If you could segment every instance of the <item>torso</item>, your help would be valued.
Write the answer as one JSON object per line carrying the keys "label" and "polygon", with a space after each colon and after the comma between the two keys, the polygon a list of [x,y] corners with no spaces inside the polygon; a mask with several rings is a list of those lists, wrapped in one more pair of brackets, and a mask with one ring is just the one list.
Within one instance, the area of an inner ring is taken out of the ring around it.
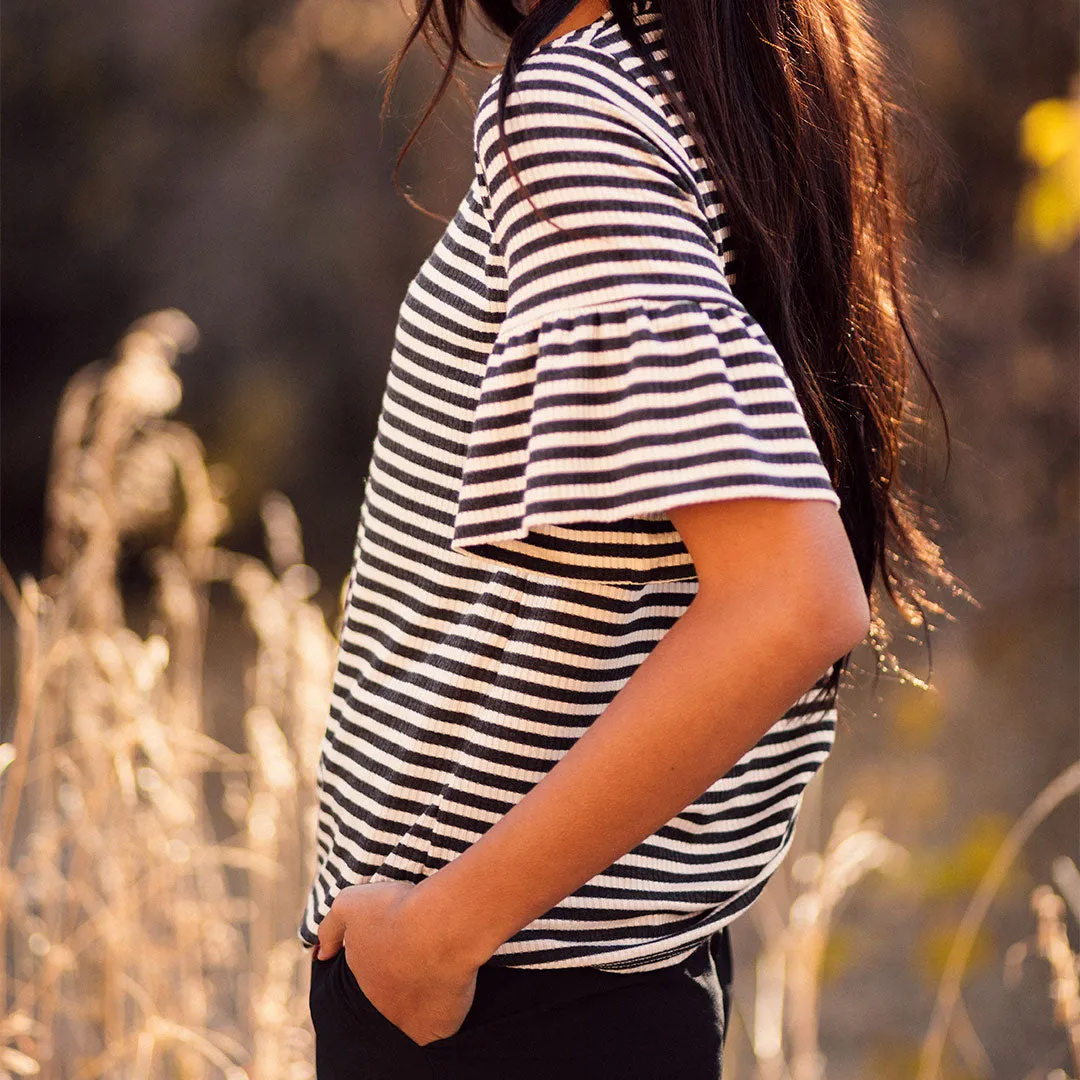
{"label": "torso", "polygon": [[[670,521],[661,514],[535,529],[514,542],[463,552],[451,548],[458,495],[485,370],[507,308],[505,269],[493,247],[480,187],[474,180],[444,234],[407,289],[400,313],[359,521],[326,736],[318,762],[320,862],[298,933],[309,945],[337,890],[347,884],[388,879],[418,881],[458,855],[531,788],[573,744],[690,603],[698,587],[691,559]],[[789,846],[803,791],[832,748],[836,701],[810,693],[798,702],[733,769],[666,826],[496,950],[492,964],[644,970],[677,962],[754,900]],[[633,74],[639,65],[609,14],[541,47],[531,65],[553,56],[562,63],[618,65]],[[724,265],[731,258],[722,204],[699,159],[686,153]],[[658,100],[654,120],[680,139],[673,110]],[[494,80],[479,104],[479,123],[494,110]]]}

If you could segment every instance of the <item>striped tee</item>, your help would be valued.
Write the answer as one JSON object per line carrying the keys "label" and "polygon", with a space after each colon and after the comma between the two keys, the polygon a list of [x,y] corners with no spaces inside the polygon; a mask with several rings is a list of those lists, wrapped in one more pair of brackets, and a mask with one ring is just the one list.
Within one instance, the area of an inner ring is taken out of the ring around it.
{"label": "striped tee", "polygon": [[[508,102],[506,130],[512,158],[532,198],[523,196],[496,141],[497,74],[478,101],[474,127],[475,177],[445,232],[410,284],[402,304],[359,516],[327,726],[316,769],[318,864],[298,932],[309,947],[337,891],[350,884],[384,880],[418,881],[454,859],[532,788],[587,729],[694,598],[694,563],[665,511],[688,503],[754,496],[839,501],[781,359],[732,291],[734,264],[722,203],[675,111],[608,13],[535,49],[523,63]],[[648,838],[498,947],[489,963],[534,968],[654,969],[677,963],[754,901],[789,849],[805,786],[830,753],[836,728],[835,695],[824,690],[827,672],[721,779]],[[657,0],[638,0],[635,15],[656,58],[667,65]]]}

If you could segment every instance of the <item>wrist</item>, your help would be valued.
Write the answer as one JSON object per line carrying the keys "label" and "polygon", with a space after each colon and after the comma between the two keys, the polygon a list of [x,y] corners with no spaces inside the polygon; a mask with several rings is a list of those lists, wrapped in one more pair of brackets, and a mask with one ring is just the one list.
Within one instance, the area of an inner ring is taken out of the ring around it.
{"label": "wrist", "polygon": [[485,920],[480,906],[451,894],[448,877],[440,877],[441,870],[424,878],[411,889],[402,902],[402,911],[411,936],[428,960],[441,968],[466,973],[473,972],[488,960],[501,942],[492,940],[490,920]]}

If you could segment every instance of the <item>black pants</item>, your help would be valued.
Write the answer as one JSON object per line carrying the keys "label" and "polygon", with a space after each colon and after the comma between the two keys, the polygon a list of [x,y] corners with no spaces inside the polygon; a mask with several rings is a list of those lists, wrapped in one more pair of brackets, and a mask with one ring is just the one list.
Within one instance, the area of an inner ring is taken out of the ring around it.
{"label": "black pants", "polygon": [[653,1080],[720,1080],[723,1047],[731,1008],[732,957],[729,932],[724,927],[679,965],[647,972],[606,972],[595,968],[527,969],[485,964],[478,971],[475,999],[459,1031],[421,1047],[383,1016],[366,998],[347,964],[343,948],[326,960],[313,960],[309,1004],[316,1037],[316,1080]]}

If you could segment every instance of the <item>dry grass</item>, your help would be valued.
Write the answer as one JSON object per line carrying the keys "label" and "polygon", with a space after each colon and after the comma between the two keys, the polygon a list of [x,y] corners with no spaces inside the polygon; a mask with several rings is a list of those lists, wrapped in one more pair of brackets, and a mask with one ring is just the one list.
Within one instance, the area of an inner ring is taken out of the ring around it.
{"label": "dry grass", "polygon": [[[0,1064],[9,1074],[75,1077],[254,1077],[296,1080],[312,1075],[312,1035],[306,1009],[306,958],[294,934],[315,856],[313,779],[329,694],[336,639],[312,598],[319,581],[303,560],[298,524],[287,499],[273,494],[262,505],[271,565],[215,546],[229,516],[223,498],[227,475],[208,466],[193,432],[163,418],[181,399],[174,359],[195,344],[195,327],[178,311],[161,311],[137,322],[123,338],[113,363],[89,365],[67,384],[57,419],[49,481],[45,580],[2,581],[6,601],[17,617],[19,696],[0,804],[0,849],[9,854],[0,873],[0,970],[6,1014]],[[228,582],[242,603],[253,634],[253,661],[244,676],[244,752],[236,752],[208,735],[201,701],[212,582]],[[127,625],[117,574],[122,549],[137,537],[150,546],[146,561],[153,578],[149,633],[144,639]]]}
{"label": "dry grass", "polygon": [[[229,473],[208,463],[193,431],[165,418],[181,400],[175,359],[196,344],[196,329],[183,313],[166,309],[134,323],[109,361],[79,370],[65,389],[56,421],[48,492],[44,579],[15,582],[0,563],[0,589],[17,622],[18,696],[10,741],[0,744],[0,980],[0,1080],[21,1076],[150,1078],[296,1080],[314,1076],[313,1037],[307,1007],[307,961],[295,931],[316,862],[314,775],[329,699],[337,636],[314,601],[319,578],[304,562],[299,524],[287,498],[274,492],[261,503],[268,561],[231,552],[216,544],[228,521]],[[796,857],[750,912],[762,942],[753,986],[739,989],[724,1073],[733,1080],[822,1080],[827,1071],[819,1030],[823,956],[844,899],[870,871],[904,871],[906,856],[853,801],[835,818],[825,850]],[[970,1064],[980,1049],[959,997],[971,941],[1008,867],[1035,826],[1080,785],[1080,764],[1063,773],[1017,822],[979,888],[957,935],[923,1051],[920,1079],[937,1080],[948,1038]],[[208,630],[217,610],[209,600],[214,582],[230,587],[250,627],[250,663],[228,676],[243,684],[242,749],[213,738],[204,711]],[[1033,949],[1049,966],[1049,1000],[1076,1059],[1080,1057],[1080,991],[1065,924],[1066,902],[1080,918],[1080,874],[1068,859],[1054,871],[1060,895],[1044,885],[1031,897],[1038,924]],[[121,587],[123,554],[140,547],[153,584],[145,637],[130,626]]]}

